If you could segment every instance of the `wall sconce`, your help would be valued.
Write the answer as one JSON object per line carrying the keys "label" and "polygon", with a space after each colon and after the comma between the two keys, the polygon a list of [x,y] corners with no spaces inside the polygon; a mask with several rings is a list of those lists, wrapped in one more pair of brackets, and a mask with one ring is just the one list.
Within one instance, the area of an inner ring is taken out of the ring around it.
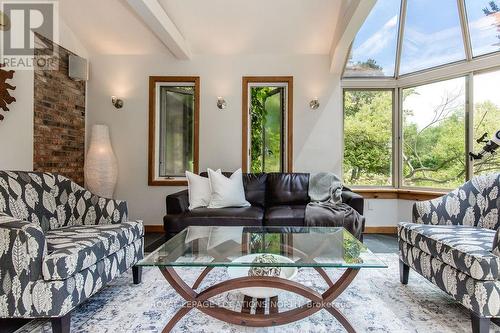
{"label": "wall sconce", "polygon": [[227,105],[227,103],[223,97],[219,96],[217,99],[217,107],[221,110],[225,109]]}
{"label": "wall sconce", "polygon": [[309,105],[311,109],[311,110],[315,110],[319,108],[320,104],[318,98],[316,97],[310,101]]}
{"label": "wall sconce", "polygon": [[123,100],[116,97],[117,96],[112,96],[111,99],[111,101],[113,105],[116,109],[120,109],[122,108],[124,104]]}

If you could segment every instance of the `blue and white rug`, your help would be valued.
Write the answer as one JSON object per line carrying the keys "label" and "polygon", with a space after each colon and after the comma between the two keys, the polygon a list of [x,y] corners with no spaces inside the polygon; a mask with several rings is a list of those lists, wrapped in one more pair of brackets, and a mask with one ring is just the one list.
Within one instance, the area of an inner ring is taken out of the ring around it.
{"label": "blue and white rug", "polygon": [[[465,332],[469,333],[471,329],[469,313],[440,290],[415,272],[410,272],[409,284],[405,287],[399,283],[398,258],[396,254],[378,255],[390,267],[386,269],[362,269],[348,289],[336,300],[336,304],[351,322],[358,332]],[[132,285],[131,272],[117,279],[73,312],[71,326],[73,332],[111,333],[134,332],[161,332],[165,325],[183,303],[183,299],[171,288],[157,268],[144,268],[143,281],[141,285]],[[197,310],[193,310],[178,323],[173,332],[222,333],[250,332],[254,333],[345,332],[340,324],[324,309],[309,318],[287,325],[268,328],[253,328],[231,325],[212,318]],[[320,276],[312,269],[301,269],[295,280],[319,290],[324,290],[327,286]],[[16,331],[22,333],[51,333],[50,322],[39,320],[35,320]],[[244,298],[239,292],[231,292],[214,299],[217,303],[232,307]],[[228,275],[224,267],[213,270],[205,279],[202,288],[222,280]],[[292,306],[296,303],[302,304],[306,300],[293,294],[286,293],[279,296],[283,306]],[[187,283],[192,284],[201,271],[201,269],[179,269],[181,276],[186,276]],[[499,328],[492,324],[491,332],[500,332]],[[329,269],[330,276],[337,276],[338,272]]]}

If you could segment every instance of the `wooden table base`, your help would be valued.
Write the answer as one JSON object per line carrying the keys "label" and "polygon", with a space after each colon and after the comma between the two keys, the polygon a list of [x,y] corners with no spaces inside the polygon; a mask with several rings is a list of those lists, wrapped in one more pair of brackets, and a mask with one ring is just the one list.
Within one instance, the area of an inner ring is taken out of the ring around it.
{"label": "wooden table base", "polygon": [[[231,324],[255,327],[266,327],[286,324],[303,319],[322,309],[327,311],[336,318],[349,333],[354,333],[355,330],[348,320],[332,302],[349,286],[359,271],[359,268],[348,268],[337,281],[333,282],[322,268],[315,268],[327,283],[329,288],[321,294],[316,291],[297,282],[277,277],[243,277],[225,281],[216,284],[198,293],[194,289],[198,287],[204,278],[212,268],[208,267],[203,271],[192,287],[188,286],[177,273],[173,267],[160,268],[164,276],[169,283],[186,302],[183,306],[171,319],[162,331],[166,333],[171,331],[178,321],[188,313],[191,309],[195,308],[212,317]],[[265,314],[263,306],[257,306],[255,314],[251,314],[249,308],[244,307],[240,313],[214,304],[209,299],[225,292],[249,287],[266,287],[279,289],[297,294],[310,300],[306,304],[291,310],[279,312],[277,305],[277,298],[270,298],[269,314]]]}

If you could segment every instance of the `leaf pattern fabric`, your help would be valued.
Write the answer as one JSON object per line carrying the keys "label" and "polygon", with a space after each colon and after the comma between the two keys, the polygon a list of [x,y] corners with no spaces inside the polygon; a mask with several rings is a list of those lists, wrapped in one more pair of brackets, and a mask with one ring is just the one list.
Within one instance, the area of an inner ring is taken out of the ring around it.
{"label": "leaf pattern fabric", "polygon": [[144,232],[142,223],[133,221],[120,224],[85,226],[75,226],[65,227],[47,232],[46,237],[48,249],[48,255],[44,257],[43,266],[43,278],[46,280],[63,280],[84,269],[96,263],[96,262],[141,238],[144,236]]}
{"label": "leaf pattern fabric", "polygon": [[489,317],[500,317],[500,222],[498,212],[500,205],[499,189],[500,185],[500,173],[474,177],[459,188],[437,199],[415,203],[413,207],[413,223],[400,223],[398,227],[399,250],[400,260],[446,292],[467,308],[480,316]]}
{"label": "leaf pattern fabric", "polygon": [[417,272],[444,291],[470,310],[481,316],[488,317],[500,317],[500,282],[497,280],[477,280],[432,256],[405,242],[399,242],[400,254],[400,259]]}
{"label": "leaf pattern fabric", "polygon": [[407,243],[476,279],[483,280],[497,280],[499,276],[500,258],[491,252],[491,245],[495,235],[495,231],[487,229],[456,225],[447,226],[437,225],[425,225],[409,223],[400,223],[398,227],[398,235],[400,240]]}
{"label": "leaf pattern fabric", "polygon": [[61,317],[93,295],[116,276],[124,272],[144,257],[143,242],[144,229],[141,221],[127,221],[127,202],[98,197],[61,175],[47,173],[0,171],[0,317]]}
{"label": "leaf pattern fabric", "polygon": [[500,228],[500,222],[498,212],[500,205],[500,198],[498,194],[500,186],[500,172],[474,177],[459,188],[441,197],[432,200],[415,203],[413,207],[413,222],[423,224],[467,225],[496,230]]}

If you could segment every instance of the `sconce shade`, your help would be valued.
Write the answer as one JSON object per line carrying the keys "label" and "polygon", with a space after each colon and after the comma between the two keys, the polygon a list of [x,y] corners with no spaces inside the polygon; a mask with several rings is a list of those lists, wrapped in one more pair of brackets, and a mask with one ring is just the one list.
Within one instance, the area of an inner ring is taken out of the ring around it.
{"label": "sconce shade", "polygon": [[225,109],[227,105],[227,104],[224,98],[220,96],[219,96],[217,100],[217,107],[221,110]]}
{"label": "sconce shade", "polygon": [[90,144],[85,163],[84,171],[86,186],[94,194],[107,198],[113,198],[114,191],[117,179],[118,172],[116,156],[115,156],[111,145],[108,126],[104,125],[93,125],[92,127]]}

